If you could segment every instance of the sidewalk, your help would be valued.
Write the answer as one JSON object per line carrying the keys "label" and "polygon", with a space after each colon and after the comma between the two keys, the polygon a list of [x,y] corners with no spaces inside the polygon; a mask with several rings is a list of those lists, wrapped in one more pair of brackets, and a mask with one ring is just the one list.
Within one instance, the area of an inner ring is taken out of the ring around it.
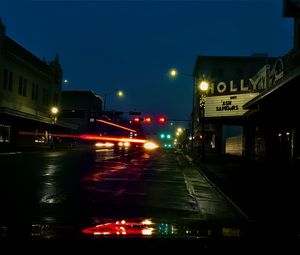
{"label": "sidewalk", "polygon": [[263,225],[267,228],[275,231],[279,231],[278,234],[286,235],[299,236],[300,232],[300,212],[298,204],[300,195],[299,174],[297,170],[286,167],[273,164],[246,159],[238,156],[228,155],[219,155],[211,153],[207,154],[206,161],[202,162],[194,155],[192,158],[194,163],[204,175],[228,197],[253,221]]}

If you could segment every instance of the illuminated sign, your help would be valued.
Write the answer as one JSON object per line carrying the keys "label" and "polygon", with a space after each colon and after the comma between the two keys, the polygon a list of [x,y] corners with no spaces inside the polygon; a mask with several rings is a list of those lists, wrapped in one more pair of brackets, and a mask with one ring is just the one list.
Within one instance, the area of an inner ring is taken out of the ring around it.
{"label": "illuminated sign", "polygon": [[205,109],[205,117],[220,117],[241,116],[248,111],[244,109],[243,110],[243,105],[258,95],[260,93],[245,93],[241,94],[228,95],[220,96],[214,96],[208,97],[206,98]]}
{"label": "illuminated sign", "polygon": [[[266,89],[266,82],[261,80],[262,77],[257,77],[257,79],[255,79],[251,78],[247,80],[241,79],[238,81],[231,80],[226,82],[225,81],[221,81],[217,83],[211,83],[210,86],[210,95],[217,94],[230,94],[244,92],[244,93],[249,92],[258,91]],[[266,78],[266,74],[264,77]]]}
{"label": "illuminated sign", "polygon": [[278,58],[272,66],[268,65],[263,66],[253,77],[247,80],[242,79],[240,80],[220,81],[210,84],[210,91],[209,95],[229,95],[243,93],[247,93],[260,92],[272,86],[277,83],[277,81],[281,79],[284,75],[284,64],[282,58]]}
{"label": "illuminated sign", "polygon": [[278,58],[270,71],[269,76],[269,85],[271,86],[275,84],[279,79],[283,77],[284,73],[284,67],[283,62],[281,58]]}

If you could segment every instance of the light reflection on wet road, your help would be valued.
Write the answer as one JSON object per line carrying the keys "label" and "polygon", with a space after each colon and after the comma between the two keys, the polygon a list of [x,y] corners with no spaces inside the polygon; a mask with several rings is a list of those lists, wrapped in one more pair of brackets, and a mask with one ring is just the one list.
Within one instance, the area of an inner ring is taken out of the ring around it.
{"label": "light reflection on wet road", "polygon": [[81,230],[109,221],[140,218],[157,219],[168,222],[172,221],[176,222],[192,220],[207,221],[236,221],[244,220],[243,215],[230,204],[201,176],[197,170],[184,160],[183,156],[170,153],[148,153],[141,151],[116,152],[112,150],[105,149],[96,151],[53,151],[36,153],[32,152],[13,155],[0,155],[1,166],[5,166],[0,172],[0,195],[2,206],[0,224],[3,229],[13,237],[21,237],[30,236],[36,238],[48,238],[67,235],[71,238],[78,235]]}

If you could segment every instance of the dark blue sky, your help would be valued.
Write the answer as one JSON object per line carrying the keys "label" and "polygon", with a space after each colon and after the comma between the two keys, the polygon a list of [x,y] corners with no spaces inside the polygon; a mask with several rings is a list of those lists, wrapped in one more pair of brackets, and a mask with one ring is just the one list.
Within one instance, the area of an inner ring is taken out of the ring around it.
{"label": "dark blue sky", "polygon": [[[149,114],[165,113],[171,119],[188,119],[191,110],[192,88],[192,77],[181,76],[174,80],[170,80],[167,75],[168,70],[173,67],[184,73],[191,74],[197,55],[249,56],[253,53],[266,53],[270,56],[280,56],[285,54],[293,47],[293,20],[282,16],[282,0],[226,0],[164,1],[70,1],[46,0],[28,1],[0,0],[0,16],[6,27],[7,35],[40,58],[51,60],[57,52],[64,71],[64,78],[69,79],[69,84],[64,85],[64,89],[92,90],[100,96],[107,92],[107,108],[125,111],[137,110]],[[112,93],[121,88],[126,94],[122,100],[116,98]]]}

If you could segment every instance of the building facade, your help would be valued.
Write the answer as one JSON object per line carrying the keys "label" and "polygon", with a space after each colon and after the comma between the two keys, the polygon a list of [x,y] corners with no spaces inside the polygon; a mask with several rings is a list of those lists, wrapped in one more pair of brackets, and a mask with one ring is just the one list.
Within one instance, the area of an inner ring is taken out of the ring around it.
{"label": "building facade", "polygon": [[[261,161],[272,167],[283,169],[300,169],[300,132],[298,106],[300,87],[300,6],[297,1],[283,0],[283,16],[294,18],[294,44],[293,49],[283,56],[275,57],[269,57],[257,54],[250,57],[198,57],[194,70],[195,81],[206,80],[210,83],[209,90],[205,93],[197,91],[197,95],[195,103],[195,120],[196,124],[195,134],[203,132],[205,139],[205,149],[213,148],[220,153],[230,153]],[[204,132],[200,129],[203,121],[205,125]]]}
{"label": "building facade", "polygon": [[256,97],[244,105],[244,109],[250,110],[247,119],[247,124],[249,132],[247,137],[249,154],[250,158],[260,159],[280,165],[288,166],[289,165],[299,164],[300,156],[300,144],[298,102],[300,75],[300,51],[292,51],[284,57],[278,59],[277,66],[279,62],[280,68],[273,66],[271,71],[278,79],[270,81],[270,86]]}
{"label": "building facade", "polygon": [[[62,90],[62,101],[61,106],[62,110],[61,117],[63,121],[78,126],[78,128],[74,134],[75,141],[84,144],[93,144],[97,142],[97,139],[80,139],[81,136],[88,137],[103,137],[101,138],[108,136],[117,138],[118,137],[128,137],[141,138],[142,134],[140,124],[134,124],[125,119],[121,118],[123,112],[107,111],[103,111],[103,99],[90,90]],[[98,140],[102,142],[102,139]],[[76,137],[80,138],[76,139]]]}
{"label": "building facade", "polygon": [[244,109],[248,109],[249,113],[247,117],[248,135],[247,135],[249,155],[251,158],[260,159],[274,166],[284,169],[292,168],[299,169],[300,165],[300,139],[299,110],[300,74],[300,6],[296,1],[284,0],[284,16],[294,18],[294,42],[293,49],[285,55],[276,59],[276,62],[271,66],[270,71],[268,86],[265,90],[256,97],[244,105]]}
{"label": "building facade", "polygon": [[89,90],[62,90],[62,99],[61,103],[62,113],[62,120],[71,124],[78,126],[77,133],[87,133],[94,132],[95,122],[96,118],[100,118],[101,114],[102,114],[103,100],[100,96],[96,95],[93,91]]}
{"label": "building facade", "polygon": [[[274,58],[269,57],[265,54],[254,54],[251,56],[199,56],[196,61],[194,69],[195,85],[196,90],[195,94],[194,117],[194,135],[195,139],[205,144],[204,149],[217,151],[219,153],[230,153],[240,155],[245,155],[245,150],[244,134],[245,130],[245,114],[247,110],[243,109],[243,105],[259,94],[263,90],[267,87],[266,80],[267,76],[267,72],[266,68],[274,62]],[[209,85],[207,92],[201,92],[197,86],[203,80],[207,81]],[[263,80],[262,77],[255,77],[258,71],[265,75]]]}
{"label": "building facade", "polygon": [[60,105],[62,78],[62,69],[57,55],[53,61],[47,62],[38,58],[6,35],[5,31],[5,27],[0,19],[0,149],[4,149],[15,148],[21,146],[36,145],[39,143],[48,143],[51,139],[51,132],[58,130],[67,130],[72,127],[64,123],[51,114],[51,108],[55,106],[59,109]]}

